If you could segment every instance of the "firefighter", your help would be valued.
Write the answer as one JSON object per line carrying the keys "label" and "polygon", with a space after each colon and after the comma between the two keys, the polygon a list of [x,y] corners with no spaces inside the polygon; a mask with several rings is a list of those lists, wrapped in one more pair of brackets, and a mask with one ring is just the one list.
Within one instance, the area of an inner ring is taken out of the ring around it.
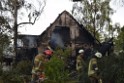
{"label": "firefighter", "polygon": [[49,47],[47,47],[44,51],[44,53],[49,60],[50,60],[51,56],[52,58],[53,50]]}
{"label": "firefighter", "polygon": [[102,58],[102,54],[100,52],[96,52],[94,56],[90,59],[89,63],[88,74],[89,79],[90,77],[90,82],[93,83],[102,83],[102,81],[99,75],[100,71],[99,73],[98,60],[98,59]]}
{"label": "firefighter", "polygon": [[85,68],[84,55],[84,50],[82,49],[80,49],[78,53],[80,54],[77,56],[76,63],[76,69],[78,74],[78,78],[81,83],[82,81],[83,76],[82,78],[83,75],[84,69]]}
{"label": "firefighter", "polygon": [[41,79],[44,80],[45,79],[45,75],[44,70],[44,68],[45,70],[44,65],[48,60],[47,61],[47,56],[42,52],[41,52],[35,56],[34,61],[34,65],[32,69],[32,77],[31,82],[34,83],[35,83],[36,80],[40,78],[39,77],[43,76],[42,77]]}

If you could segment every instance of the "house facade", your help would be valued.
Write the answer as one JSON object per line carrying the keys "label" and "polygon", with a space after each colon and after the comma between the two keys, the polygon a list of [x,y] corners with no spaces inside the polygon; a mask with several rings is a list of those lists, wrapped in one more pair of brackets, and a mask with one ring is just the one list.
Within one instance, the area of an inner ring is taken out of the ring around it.
{"label": "house facade", "polygon": [[35,56],[38,52],[37,47],[38,43],[37,45],[38,41],[39,35],[18,35],[17,42],[17,49],[16,62],[18,62],[22,60],[31,60],[32,61]]}
{"label": "house facade", "polygon": [[39,46],[41,49],[46,46],[49,45],[54,49],[54,48],[58,46],[62,48],[70,47],[73,50],[82,48],[85,49],[91,49],[96,46],[99,45],[99,42],[88,32],[84,26],[79,24],[69,12],[65,11],[64,11],[60,14],[59,15],[52,24],[51,23],[49,27],[47,27],[47,28],[39,37]]}

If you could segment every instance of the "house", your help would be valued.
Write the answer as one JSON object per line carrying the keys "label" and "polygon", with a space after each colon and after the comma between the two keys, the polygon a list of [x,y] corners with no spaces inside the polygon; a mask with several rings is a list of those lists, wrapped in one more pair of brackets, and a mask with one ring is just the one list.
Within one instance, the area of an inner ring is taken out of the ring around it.
{"label": "house", "polygon": [[39,35],[18,35],[17,42],[17,52],[16,61],[18,62],[22,60],[33,60],[34,56],[38,53],[37,46]]}
{"label": "house", "polygon": [[83,25],[79,24],[76,20],[69,12],[65,11],[63,11],[55,20],[49,27],[47,27],[45,31],[39,35],[20,35],[18,36],[17,49],[18,49],[17,53],[18,53],[17,57],[17,61],[21,60],[20,58],[24,59],[28,59],[32,60],[34,56],[39,52],[37,51],[43,51],[46,47],[50,45],[52,49],[56,49],[54,48],[59,47],[63,49],[67,47],[71,48],[74,51],[73,54],[76,55],[79,49],[83,48],[85,50],[86,54],[87,55],[91,55],[92,48],[98,49],[100,46],[100,52],[104,52],[104,54],[106,50],[104,50],[106,47],[109,48],[111,47],[109,43],[110,42],[107,42],[101,46],[99,45],[101,44],[97,39],[93,37],[90,33]]}
{"label": "house", "polygon": [[71,50],[76,50],[81,48],[86,49],[92,49],[90,48],[95,47],[100,44],[98,40],[97,42],[97,39],[93,37],[83,25],[79,24],[76,20],[69,12],[65,11],[64,11],[60,14],[59,15],[52,24],[51,23],[49,27],[47,27],[47,28],[39,37],[39,46],[41,49],[42,50],[44,49],[42,48],[48,45],[50,45],[53,49],[59,46],[59,47],[64,48],[69,47],[73,49]]}

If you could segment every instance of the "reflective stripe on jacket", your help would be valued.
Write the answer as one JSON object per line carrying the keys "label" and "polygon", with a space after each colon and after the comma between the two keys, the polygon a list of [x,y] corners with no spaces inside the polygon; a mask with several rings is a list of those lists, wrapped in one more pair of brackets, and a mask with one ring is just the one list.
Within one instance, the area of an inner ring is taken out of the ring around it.
{"label": "reflective stripe on jacket", "polygon": [[43,56],[43,54],[39,54],[35,57],[34,61],[34,65],[32,70],[33,72],[42,71],[44,70],[44,64],[45,60]]}
{"label": "reflective stripe on jacket", "polygon": [[97,59],[96,58],[92,58],[89,63],[88,74],[88,76],[96,76],[97,74],[97,72],[96,72],[98,69],[97,63]]}
{"label": "reflective stripe on jacket", "polygon": [[84,63],[85,65],[83,58],[79,55],[78,54],[76,61],[76,70],[80,72],[81,71],[83,71]]}

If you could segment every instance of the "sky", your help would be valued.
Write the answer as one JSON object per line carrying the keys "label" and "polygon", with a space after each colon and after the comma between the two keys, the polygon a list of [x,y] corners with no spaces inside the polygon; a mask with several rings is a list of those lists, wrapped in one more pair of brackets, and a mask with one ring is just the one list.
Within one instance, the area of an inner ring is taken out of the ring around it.
{"label": "sky", "polygon": [[124,16],[124,7],[121,7],[116,9],[116,13],[113,14],[112,18],[113,24],[116,23],[120,23],[121,27],[122,26],[124,25],[124,18],[123,20]]}
{"label": "sky", "polygon": [[[44,11],[41,15],[39,19],[38,19],[34,25],[26,25],[25,27],[21,28],[19,28],[20,35],[21,34],[36,35],[40,35],[49,25],[50,27],[50,24],[54,22],[54,21],[58,16],[59,14],[65,10],[71,13],[72,5],[75,3],[69,0],[47,0],[46,5]],[[114,7],[112,6],[116,11],[117,12],[112,15],[112,20],[113,24],[118,22],[122,26],[124,25],[124,21],[123,17],[124,13],[124,7]]]}
{"label": "sky", "polygon": [[54,21],[58,16],[59,14],[65,10],[68,10],[66,11],[71,12],[73,2],[72,2],[69,0],[47,0],[46,5],[44,11],[41,15],[39,20],[37,21],[36,22],[33,26],[31,25],[26,26],[25,28],[23,27],[24,28],[19,28],[19,32],[22,34],[26,34],[37,35],[41,34],[49,25],[50,27],[50,24],[54,22]]}

